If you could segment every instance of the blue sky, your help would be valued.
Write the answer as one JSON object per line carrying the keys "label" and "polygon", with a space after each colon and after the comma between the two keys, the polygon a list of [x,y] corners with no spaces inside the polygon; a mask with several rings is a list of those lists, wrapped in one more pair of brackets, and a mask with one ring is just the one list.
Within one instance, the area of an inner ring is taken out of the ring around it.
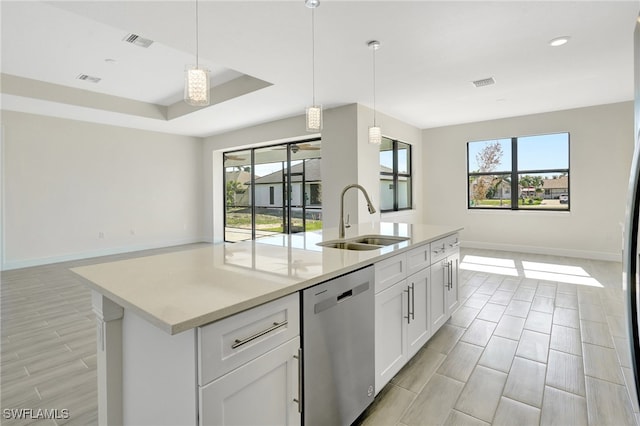
{"label": "blue sky", "polygon": [[[522,171],[529,170],[560,169],[569,169],[569,164],[568,133],[560,133],[556,134],[521,137],[518,138],[518,169]],[[468,144],[469,166],[469,171],[475,171],[479,169],[476,159],[476,154],[479,152],[488,144],[497,140],[486,140],[488,141],[471,142]],[[502,162],[494,171],[511,171],[511,139],[499,139],[498,141],[501,145],[503,149]]]}

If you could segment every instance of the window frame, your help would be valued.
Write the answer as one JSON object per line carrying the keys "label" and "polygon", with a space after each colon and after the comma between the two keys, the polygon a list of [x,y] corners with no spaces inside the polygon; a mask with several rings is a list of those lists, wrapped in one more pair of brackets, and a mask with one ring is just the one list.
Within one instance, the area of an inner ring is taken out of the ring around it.
{"label": "window frame", "polygon": [[[223,193],[226,194],[227,178],[224,156],[249,151],[250,161],[251,177],[250,181],[251,219],[251,238],[246,240],[252,241],[257,239],[256,226],[256,198],[255,156],[256,150],[260,150],[270,148],[284,147],[287,152],[287,157],[286,161],[287,165],[284,181],[291,185],[291,163],[296,160],[291,158],[291,146],[309,143],[318,142],[322,143],[322,137],[315,137],[285,142],[241,148],[222,152],[223,156],[222,173]],[[287,185],[283,185],[282,190],[283,202],[285,202],[283,218],[287,221],[287,232],[282,235],[288,235],[293,234],[293,224],[291,220],[291,212],[292,206],[290,201],[287,197]],[[227,228],[226,195],[222,206],[223,226],[224,242],[232,242],[226,237]],[[306,230],[306,212],[309,210],[316,210],[320,212],[320,218],[322,215],[322,203],[320,207],[305,205],[303,209],[302,222]],[[303,180],[301,185],[305,186],[305,181]],[[322,179],[319,185],[322,186]]]}
{"label": "window frame", "polygon": [[[567,212],[571,212],[571,201],[570,154],[571,136],[569,131],[532,135],[518,136],[507,138],[500,138],[472,141],[468,141],[466,145],[467,156],[467,210],[514,211],[538,211]],[[540,136],[561,135],[566,133],[567,153],[567,168],[541,169],[526,169],[520,170],[518,166],[518,139]],[[519,196],[520,192],[519,187],[519,175],[536,175],[538,174],[555,174],[566,175],[567,179],[567,190],[568,200],[566,208],[541,207],[519,207]],[[469,150],[471,144],[492,141],[504,140],[509,138],[511,142],[511,166],[510,170],[506,170],[485,172],[470,172],[470,159]],[[471,187],[470,182],[472,177],[489,176],[496,176],[499,175],[508,175],[510,179],[510,207],[473,206],[471,202]]]}
{"label": "window frame", "polygon": [[[393,209],[384,209],[380,208],[381,213],[404,211],[413,209],[413,186],[412,179],[413,157],[413,150],[411,144],[400,140],[382,136],[386,139],[392,142],[393,170],[392,172],[386,172],[380,171],[380,177],[384,176],[391,177],[393,188]],[[406,207],[399,208],[398,203],[398,183],[400,177],[405,177],[409,183],[408,198],[408,206]],[[404,173],[399,173],[398,152],[398,145],[400,142],[408,147],[409,162],[408,160],[408,172]]]}

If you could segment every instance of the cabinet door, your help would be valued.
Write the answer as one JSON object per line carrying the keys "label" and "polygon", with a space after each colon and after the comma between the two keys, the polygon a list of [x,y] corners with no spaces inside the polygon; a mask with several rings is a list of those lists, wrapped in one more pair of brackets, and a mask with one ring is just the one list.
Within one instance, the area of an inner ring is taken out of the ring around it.
{"label": "cabinet door", "polygon": [[299,336],[200,388],[200,425],[299,425],[301,421],[298,400],[300,366],[298,356],[300,345]]}
{"label": "cabinet door", "polygon": [[457,252],[447,257],[447,261],[449,262],[450,274],[450,278],[449,276],[451,282],[448,288],[447,295],[447,308],[450,314],[454,312],[457,308],[459,304],[459,296],[458,292],[459,286],[458,282],[459,268],[460,259],[459,250]]}
{"label": "cabinet door", "polygon": [[430,333],[429,298],[428,294],[430,277],[430,269],[426,268],[406,279],[409,290],[409,298],[408,307],[410,308],[409,313],[410,318],[407,325],[408,347],[408,358],[410,359],[427,341],[431,335]]}
{"label": "cabinet door", "polygon": [[407,348],[406,323],[408,295],[406,280],[402,280],[398,283],[375,295],[375,370],[376,374],[375,383],[376,394],[385,386],[407,361],[406,346]]}
{"label": "cabinet door", "polygon": [[448,278],[448,264],[446,259],[439,261],[431,266],[431,278],[429,294],[430,296],[430,301],[431,333],[434,334],[447,320],[449,316],[448,303],[447,296],[449,283]]}

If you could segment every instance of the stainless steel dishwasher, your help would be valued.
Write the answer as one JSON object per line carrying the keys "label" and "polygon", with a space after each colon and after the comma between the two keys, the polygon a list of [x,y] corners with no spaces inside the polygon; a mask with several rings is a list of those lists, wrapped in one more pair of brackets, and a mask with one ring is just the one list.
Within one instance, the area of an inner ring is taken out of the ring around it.
{"label": "stainless steel dishwasher", "polygon": [[374,398],[374,268],[369,266],[302,291],[303,323],[303,418],[305,426],[323,426],[350,425],[364,411]]}

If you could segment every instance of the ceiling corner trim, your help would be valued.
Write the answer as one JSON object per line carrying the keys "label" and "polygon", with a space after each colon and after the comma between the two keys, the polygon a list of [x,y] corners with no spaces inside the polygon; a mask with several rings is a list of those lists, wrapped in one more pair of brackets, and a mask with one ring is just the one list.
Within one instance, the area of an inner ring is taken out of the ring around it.
{"label": "ceiling corner trim", "polygon": [[211,88],[210,105],[203,107],[194,107],[189,105],[182,101],[180,101],[168,106],[167,116],[167,120],[172,120],[192,113],[204,109],[210,108],[213,106],[265,88],[274,84],[245,74],[232,80]]}
{"label": "ceiling corner trim", "polygon": [[167,107],[160,105],[95,92],[51,83],[3,73],[0,76],[2,93],[23,97],[88,108],[165,121],[167,120]]}

